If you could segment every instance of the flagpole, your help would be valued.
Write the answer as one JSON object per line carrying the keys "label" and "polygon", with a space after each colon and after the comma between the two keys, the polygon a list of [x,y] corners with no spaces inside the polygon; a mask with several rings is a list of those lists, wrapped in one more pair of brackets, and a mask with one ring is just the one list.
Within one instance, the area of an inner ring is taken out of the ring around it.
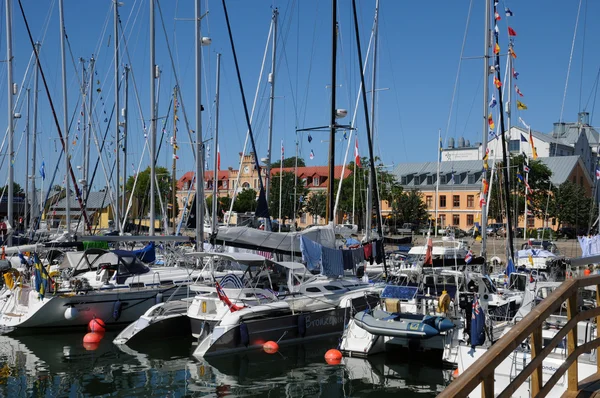
{"label": "flagpole", "polygon": [[435,225],[434,236],[437,237],[438,229],[438,202],[439,190],[440,168],[440,164],[442,153],[442,149],[441,128],[438,131],[439,140],[439,144],[437,160],[437,173],[436,178],[435,201]]}
{"label": "flagpole", "polygon": [[527,239],[527,229],[528,209],[528,202],[527,198],[528,192],[528,179],[529,171],[527,171],[525,177],[525,196],[524,217],[524,231],[523,235],[525,240]]}
{"label": "flagpole", "polygon": [[352,223],[353,225],[356,224],[355,217],[355,201],[356,181],[356,174],[358,170],[357,168],[356,161],[354,165],[353,176],[353,190],[352,209]]}
{"label": "flagpole", "polygon": [[281,140],[281,151],[280,172],[280,180],[279,201],[279,231],[277,232],[281,232],[282,224],[282,194],[283,172],[284,148],[283,144],[283,140]]}

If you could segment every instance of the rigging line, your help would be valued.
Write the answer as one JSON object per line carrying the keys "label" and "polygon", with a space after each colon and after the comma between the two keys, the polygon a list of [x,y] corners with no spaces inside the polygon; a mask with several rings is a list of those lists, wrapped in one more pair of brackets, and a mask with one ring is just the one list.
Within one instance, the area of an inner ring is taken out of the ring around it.
{"label": "rigging line", "polygon": [[585,2],[584,16],[583,27],[582,49],[581,60],[581,65],[579,91],[579,102],[578,111],[581,111],[581,104],[582,98],[584,69],[585,51],[586,32],[587,24],[587,7],[588,3],[587,0]]}
{"label": "rigging line", "polygon": [[307,81],[306,88],[304,94],[304,104],[300,108],[300,112],[303,113],[302,122],[301,126],[305,126],[307,108],[308,106],[308,93],[311,79],[313,64],[314,55],[316,47],[317,32],[317,28],[319,20],[318,16],[319,14],[319,5],[322,3],[318,1],[317,6],[315,13],[313,32],[313,39],[311,45],[311,50],[310,54],[308,72]]}
{"label": "rigging line", "polygon": [[[591,87],[590,93],[588,97],[585,105],[582,111],[586,111],[590,102],[592,99],[592,97],[594,97],[594,101],[597,92],[599,80],[600,78],[600,67],[599,67],[595,80]],[[593,124],[590,117],[590,125],[594,125]]]}
{"label": "rigging line", "polygon": [[596,88],[594,92],[594,97],[592,105],[592,109],[590,113],[590,125],[593,125],[593,119],[596,101],[599,84],[598,86],[598,80],[600,77],[600,67],[596,79]]}
{"label": "rigging line", "polygon": [[[165,25],[161,6],[160,5],[160,0],[155,0],[158,8],[161,24],[165,38],[167,49],[173,72],[178,89],[181,94],[179,100],[181,107],[187,132],[190,142],[193,142],[191,131],[192,131],[189,122],[185,108],[184,103],[182,91],[183,87],[181,86],[175,65]],[[196,154],[194,150],[194,146],[190,145],[189,147],[192,153],[193,159],[196,160]],[[201,132],[196,132],[197,135]]]}
{"label": "rigging line", "polygon": [[451,121],[455,98],[457,90],[464,52],[466,44],[466,41],[469,29],[470,22],[473,5],[473,0],[471,0],[469,6],[467,18],[465,25],[465,29],[462,42],[457,71],[453,92],[451,99],[450,111],[449,112],[446,129],[445,135],[444,139],[448,137],[450,125]]}
{"label": "rigging line", "polygon": [[577,14],[572,42],[571,47],[569,60],[567,73],[561,109],[559,121],[563,123],[563,117],[564,109],[566,98],[571,67],[576,37],[578,26],[582,1],[580,0],[579,3]]}

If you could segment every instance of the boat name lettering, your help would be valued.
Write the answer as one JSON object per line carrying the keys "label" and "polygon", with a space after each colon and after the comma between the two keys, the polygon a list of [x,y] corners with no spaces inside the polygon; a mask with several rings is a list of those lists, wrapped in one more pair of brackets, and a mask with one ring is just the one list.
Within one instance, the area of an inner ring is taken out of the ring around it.
{"label": "boat name lettering", "polygon": [[312,327],[329,326],[335,326],[344,322],[343,317],[334,315],[329,315],[327,316],[319,317],[313,320],[311,316],[306,316],[306,327],[308,328]]}
{"label": "boat name lettering", "polygon": [[559,369],[558,368],[551,366],[542,365],[542,369],[545,370],[549,370],[553,372],[555,372]]}

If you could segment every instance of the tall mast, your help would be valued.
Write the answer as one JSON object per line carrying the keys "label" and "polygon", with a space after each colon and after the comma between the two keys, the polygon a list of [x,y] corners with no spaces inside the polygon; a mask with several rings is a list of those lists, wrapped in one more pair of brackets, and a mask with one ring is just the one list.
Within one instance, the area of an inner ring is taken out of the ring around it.
{"label": "tall mast", "polygon": [[[36,61],[35,65],[34,80],[34,92],[33,115],[33,126],[32,149],[32,174],[31,178],[32,206],[32,226],[38,225],[36,220],[40,213],[37,202],[36,187],[35,177],[37,172],[36,166],[37,144],[37,116],[38,94],[38,80],[39,74],[38,65]],[[38,53],[39,51],[40,43],[36,43],[34,49]],[[34,236],[35,230],[32,228],[32,237]]]}
{"label": "tall mast", "polygon": [[217,68],[216,83],[215,106],[215,124],[214,147],[214,156],[213,179],[212,220],[212,226],[211,231],[213,236],[216,236],[217,230],[217,206],[218,200],[217,193],[218,195],[217,187],[219,179],[218,177],[219,161],[218,137],[219,133],[219,113],[220,91],[220,82],[221,54],[217,52]]}
{"label": "tall mast", "polygon": [[[8,139],[9,143],[8,148],[9,157],[10,161],[8,162],[9,174],[8,199],[7,214],[7,218],[10,225],[12,226],[14,222],[13,208],[14,196],[14,165],[12,161],[14,154],[14,129],[13,94],[13,87],[12,62],[13,58],[12,51],[12,8],[11,6],[12,0],[6,0],[5,4],[6,8],[6,32],[7,54],[7,83],[8,101],[7,105],[8,115]],[[8,245],[12,245],[12,235],[9,235],[8,240]]]}
{"label": "tall mast", "polygon": [[120,205],[121,201],[120,174],[120,139],[120,122],[119,91],[119,32],[118,25],[119,19],[118,6],[119,8],[118,0],[113,0],[114,4],[114,28],[113,32],[114,40],[114,67],[115,113],[115,139],[114,143],[115,147],[115,160],[116,166],[115,181],[116,203],[114,210],[114,217],[116,230],[120,232]]}
{"label": "tall mast", "polygon": [[204,187],[203,162],[204,156],[201,117],[202,106],[201,103],[201,64],[202,58],[201,47],[202,43],[201,30],[201,7],[200,0],[195,0],[195,84],[195,94],[196,116],[195,126],[196,138],[196,233],[196,250],[203,251],[204,229]]}
{"label": "tall mast", "polygon": [[[83,144],[82,175],[80,182],[82,183],[83,199],[83,212],[87,211],[87,204],[85,198],[87,191],[87,159],[89,155],[87,134],[88,136],[87,123],[87,93],[85,59],[81,57],[80,59],[81,67],[81,86],[82,106],[83,110],[82,115],[82,121],[83,131],[82,138]],[[90,75],[89,79],[93,81],[93,76]]]}
{"label": "tall mast", "polygon": [[[92,114],[93,105],[94,81],[95,59],[93,56],[90,60],[89,73],[90,78],[89,99],[88,107],[89,111],[88,126],[88,133],[86,136],[87,142],[85,148],[87,149],[90,144],[93,120]],[[85,170],[84,179],[89,182],[89,165],[90,161],[89,150],[84,151],[86,155],[85,162]],[[87,201],[87,190],[85,196],[85,204]]]}
{"label": "tall mast", "polygon": [[[482,159],[485,155],[485,153],[488,146],[488,133],[489,129],[488,122],[488,115],[489,79],[489,60],[490,32],[490,21],[491,15],[490,0],[485,0],[485,14],[484,49],[484,54],[483,58],[484,64],[483,102],[482,147]],[[481,201],[481,238],[482,236],[481,256],[486,258],[487,252],[486,246],[487,236],[487,205],[485,201]],[[483,178],[487,178],[487,172],[484,168],[483,174]],[[484,199],[486,195],[482,192]],[[486,267],[483,267],[484,273]]]}
{"label": "tall mast", "polygon": [[[30,176],[29,173],[30,151],[30,88],[27,88],[26,92],[27,96],[27,103],[26,107],[27,111],[26,130],[26,174],[25,188],[24,219],[23,217],[24,225],[24,231],[27,231],[28,227],[29,205],[29,180]],[[35,194],[32,195],[35,196]]]}
{"label": "tall mast", "polygon": [[332,223],[335,219],[334,210],[334,196],[333,192],[335,159],[335,144],[336,122],[336,72],[337,38],[337,0],[332,0],[332,17],[331,26],[332,30],[331,35],[332,42],[331,77],[331,98],[330,121],[329,154],[329,164],[327,190],[328,200],[326,210],[327,220]]}
{"label": "tall mast", "polygon": [[172,183],[171,192],[172,196],[171,199],[172,209],[171,214],[173,230],[173,234],[176,234],[176,215],[175,211],[176,203],[176,175],[177,153],[177,123],[178,119],[177,110],[177,93],[179,87],[175,86],[173,94],[173,139],[172,143],[173,147],[172,160]]}
{"label": "tall mast", "polygon": [[156,116],[155,83],[155,28],[154,24],[155,20],[154,0],[150,0],[150,81],[150,101],[151,105],[150,122],[150,185],[150,215],[149,236],[155,236],[155,186],[156,170],[155,166],[156,152]]}
{"label": "tall mast", "polygon": [[61,59],[62,81],[63,107],[63,121],[64,141],[65,175],[66,207],[66,230],[69,235],[71,231],[70,186],[70,181],[69,177],[70,167],[69,140],[68,110],[67,93],[66,70],[65,41],[64,12],[64,0],[59,0],[60,31],[61,43]]}
{"label": "tall mast", "polygon": [[440,167],[442,152],[442,147],[441,130],[438,131],[439,140],[439,144],[437,159],[437,172],[436,177],[435,200],[435,211],[434,236],[437,237],[438,231],[438,205],[439,189],[440,171]]}
{"label": "tall mast", "polygon": [[[379,0],[377,0],[375,8],[374,35],[373,67],[372,72],[371,110],[371,130],[370,132],[371,136],[370,138],[372,142],[374,138],[375,120],[375,101],[377,56],[378,38],[378,22]],[[374,173],[369,173],[369,183],[367,191],[366,206],[366,217],[365,240],[369,241],[371,233],[373,210],[373,203],[372,197],[373,189],[377,189],[375,177]],[[375,160],[372,158],[371,162]]]}
{"label": "tall mast", "polygon": [[[124,91],[124,104],[122,114],[123,119],[122,123],[123,129],[122,139],[123,157],[122,177],[123,187],[123,191],[122,195],[123,197],[121,211],[122,216],[125,217],[126,209],[126,192],[125,188],[127,183],[127,144],[128,122],[128,82],[130,67],[127,65],[125,65],[124,70],[125,74]],[[125,223],[125,219],[122,221]]]}
{"label": "tall mast", "polygon": [[265,182],[266,186],[265,191],[267,203],[269,202],[271,175],[272,142],[273,124],[274,113],[275,85],[276,48],[277,26],[278,10],[276,7],[273,11],[272,22],[273,27],[272,46],[271,72],[269,75],[270,90],[269,126],[268,145],[267,152],[266,173]]}

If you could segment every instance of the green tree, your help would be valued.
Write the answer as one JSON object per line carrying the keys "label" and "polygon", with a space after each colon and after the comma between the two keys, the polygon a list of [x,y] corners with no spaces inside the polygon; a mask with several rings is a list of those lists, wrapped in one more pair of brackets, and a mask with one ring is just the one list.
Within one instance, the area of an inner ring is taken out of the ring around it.
{"label": "green tree", "polygon": [[[283,162],[283,166],[284,168],[291,167],[295,167],[296,165],[296,157],[291,157],[289,158],[284,158]],[[271,163],[271,169],[274,170],[280,167],[281,161],[281,159]],[[303,158],[298,157],[298,162],[297,166],[300,167],[305,167],[305,162]]]}
{"label": "green tree", "polygon": [[[24,192],[20,184],[13,182],[13,191],[14,195],[16,195],[23,194]],[[0,188],[0,192],[4,192],[4,195],[8,195],[8,184]]]}
{"label": "green tree", "polygon": [[[552,172],[545,164],[538,160],[529,159],[529,166],[530,170],[527,181],[532,191],[528,192],[529,203],[528,208],[534,215],[542,217],[545,215],[547,198],[552,190],[550,179]],[[519,155],[515,156],[511,156],[509,177],[511,213],[515,215],[515,203],[517,216],[524,215],[526,197],[525,196],[525,185],[518,177],[518,173],[525,179],[526,175],[523,170],[525,159],[524,155]],[[506,174],[502,163],[497,163],[496,167],[498,179],[492,184],[492,191],[488,213],[490,218],[501,221],[506,218],[504,190],[502,180]]]}
{"label": "green tree", "polygon": [[390,206],[392,211],[392,220],[398,225],[405,223],[412,223],[417,225],[427,222],[428,216],[427,207],[422,197],[422,193],[417,189],[405,191],[394,189],[393,196]]}
{"label": "green tree", "polygon": [[326,212],[327,198],[326,194],[322,192],[315,192],[306,200],[305,211],[311,214],[313,218],[313,223],[317,223],[317,216],[324,217],[326,216]]}
{"label": "green tree", "polygon": [[[135,183],[136,177],[131,175],[126,182],[126,195],[131,195],[140,216],[144,217],[149,213],[150,207],[150,200],[149,196],[150,186],[150,167],[149,167],[137,175],[137,183]],[[162,195],[162,201],[165,206],[171,202],[172,192],[172,184],[171,175],[165,167],[156,167],[156,172],[158,184],[155,190],[155,214],[159,215],[162,214],[160,203],[159,195]]]}
{"label": "green tree", "polygon": [[257,205],[257,193],[252,189],[245,189],[240,192],[236,197],[233,207],[233,211],[240,213],[249,212],[255,212]]}
{"label": "green tree", "polygon": [[569,182],[565,182],[558,187],[553,189],[548,208],[548,217],[556,218],[558,226],[572,226],[578,229],[583,228],[588,229],[590,222],[597,217],[597,210],[593,198],[588,197],[586,191],[582,186]]}
{"label": "green tree", "polygon": [[294,202],[295,198],[306,197],[308,193],[308,188],[302,185],[299,180],[294,191],[295,179],[293,172],[283,172],[282,176],[278,173],[274,174],[271,179],[271,184],[269,196],[269,206],[271,215],[273,218],[277,218],[279,214],[279,208],[280,186],[281,186],[282,197],[281,204],[282,209],[281,213],[283,219],[290,219],[294,220],[301,212],[304,204],[298,201],[296,204],[296,214],[294,214]]}
{"label": "green tree", "polygon": [[[218,197],[217,202],[217,219],[222,221],[224,212],[228,212],[231,204],[231,199],[228,195],[224,197]],[[205,198],[207,208],[211,211],[212,209],[213,196],[212,195]]]}

